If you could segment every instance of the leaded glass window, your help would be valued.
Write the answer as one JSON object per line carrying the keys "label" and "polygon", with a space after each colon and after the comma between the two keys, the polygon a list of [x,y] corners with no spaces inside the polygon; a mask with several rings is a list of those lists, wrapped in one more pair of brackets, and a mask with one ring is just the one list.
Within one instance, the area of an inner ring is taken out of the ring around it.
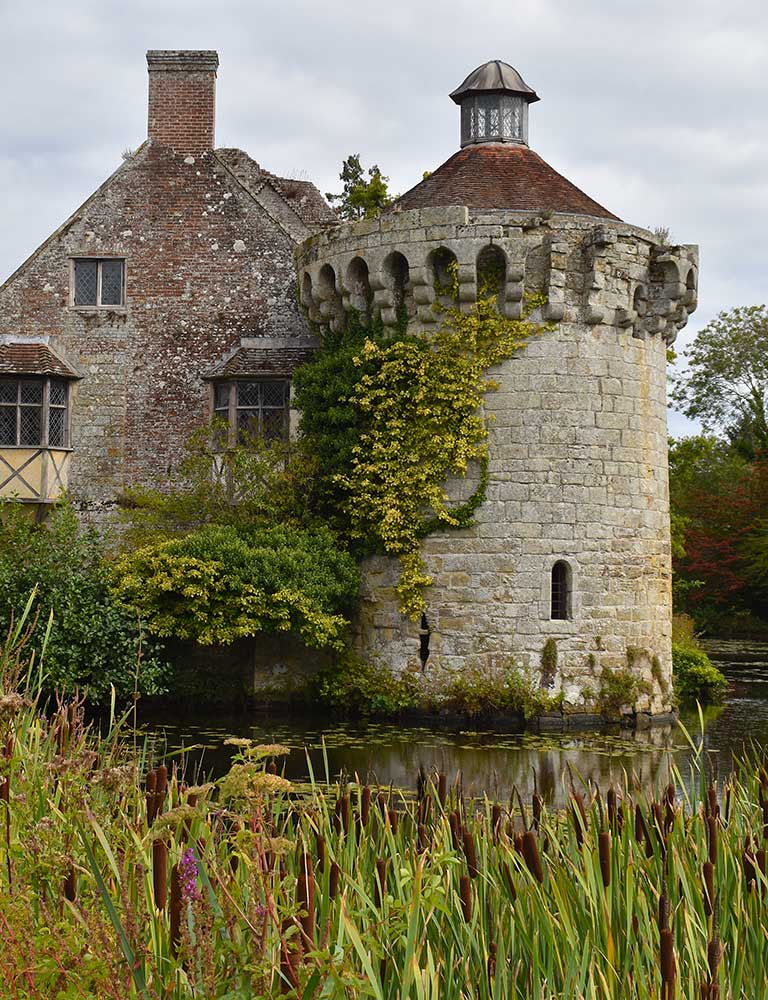
{"label": "leaded glass window", "polygon": [[66,382],[60,379],[25,377],[10,378],[4,376],[0,381],[0,446],[11,447],[68,447],[68,391]]}
{"label": "leaded glass window", "polygon": [[271,379],[267,380],[245,379],[231,382],[217,383],[214,388],[214,416],[227,420],[230,444],[246,444],[257,439],[268,441],[287,440],[289,429],[289,413],[290,383],[286,380]]}
{"label": "leaded glass window", "polygon": [[79,308],[111,308],[120,307],[125,304],[125,261],[120,259],[92,259],[78,258],[73,261],[74,276],[73,281],[73,305]]}
{"label": "leaded glass window", "polygon": [[521,96],[507,94],[483,94],[465,98],[462,104],[461,113],[461,133],[462,145],[485,141],[506,141],[527,142],[527,105]]}

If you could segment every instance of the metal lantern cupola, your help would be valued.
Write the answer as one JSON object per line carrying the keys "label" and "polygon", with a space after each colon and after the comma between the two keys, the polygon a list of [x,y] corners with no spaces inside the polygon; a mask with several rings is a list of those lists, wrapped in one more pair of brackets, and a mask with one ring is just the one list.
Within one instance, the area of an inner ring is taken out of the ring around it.
{"label": "metal lantern cupola", "polygon": [[528,143],[528,105],[539,100],[538,96],[523,80],[519,73],[511,65],[499,60],[492,60],[476,68],[450,95],[451,99],[461,107],[461,146],[485,142],[501,142]]}

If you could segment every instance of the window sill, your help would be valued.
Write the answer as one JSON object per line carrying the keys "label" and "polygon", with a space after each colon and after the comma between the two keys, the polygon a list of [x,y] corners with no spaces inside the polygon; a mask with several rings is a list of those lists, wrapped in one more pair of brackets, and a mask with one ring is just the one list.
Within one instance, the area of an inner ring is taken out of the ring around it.
{"label": "window sill", "polygon": [[97,314],[108,314],[112,313],[123,314],[127,314],[128,310],[126,306],[85,306],[69,305],[69,310],[73,312],[92,315]]}
{"label": "window sill", "polygon": [[73,452],[74,448],[70,446],[42,445],[44,444],[36,444],[12,445],[4,445],[0,444],[0,452],[7,451],[30,451],[37,450],[63,452]]}

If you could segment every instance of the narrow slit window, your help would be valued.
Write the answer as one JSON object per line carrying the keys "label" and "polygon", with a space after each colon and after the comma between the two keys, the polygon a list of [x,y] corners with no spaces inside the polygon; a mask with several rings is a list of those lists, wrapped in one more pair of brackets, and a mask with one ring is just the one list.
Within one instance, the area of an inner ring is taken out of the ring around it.
{"label": "narrow slit window", "polygon": [[554,564],[551,573],[551,620],[566,620],[570,618],[571,592],[571,579],[570,568],[566,562],[560,560]]}

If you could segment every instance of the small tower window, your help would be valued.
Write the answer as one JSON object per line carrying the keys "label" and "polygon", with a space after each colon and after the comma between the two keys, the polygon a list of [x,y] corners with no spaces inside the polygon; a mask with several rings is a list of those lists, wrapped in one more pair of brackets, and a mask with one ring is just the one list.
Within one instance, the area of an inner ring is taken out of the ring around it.
{"label": "small tower window", "polygon": [[571,574],[569,565],[563,561],[559,561],[554,564],[551,573],[551,620],[566,620],[570,618],[571,612]]}

